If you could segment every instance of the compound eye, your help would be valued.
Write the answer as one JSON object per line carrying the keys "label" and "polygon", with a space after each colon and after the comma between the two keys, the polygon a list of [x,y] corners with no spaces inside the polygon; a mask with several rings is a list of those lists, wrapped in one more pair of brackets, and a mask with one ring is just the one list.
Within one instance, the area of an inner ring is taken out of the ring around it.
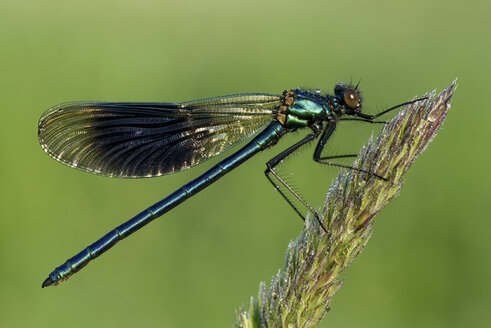
{"label": "compound eye", "polygon": [[353,89],[345,89],[343,97],[344,97],[344,101],[347,106],[351,108],[356,108],[360,107],[360,102],[359,95],[357,91]]}

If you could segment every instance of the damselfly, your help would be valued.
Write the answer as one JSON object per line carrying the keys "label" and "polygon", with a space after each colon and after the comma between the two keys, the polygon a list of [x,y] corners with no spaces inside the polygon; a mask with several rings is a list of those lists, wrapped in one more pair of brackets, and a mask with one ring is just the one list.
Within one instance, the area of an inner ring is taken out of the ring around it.
{"label": "damselfly", "polygon": [[265,173],[268,179],[300,217],[304,219],[302,212],[290,199],[288,195],[293,195],[317,220],[321,226],[326,231],[316,211],[293,190],[276,171],[275,167],[303,145],[318,139],[313,157],[316,162],[364,172],[375,178],[386,179],[376,173],[334,162],[334,158],[353,157],[357,155],[323,156],[322,151],[340,120],[353,120],[371,123],[381,123],[376,118],[398,107],[424,99],[413,100],[372,115],[362,113],[362,99],[357,88],[339,82],[334,89],[334,96],[300,89],[285,91],[281,95],[261,93],[248,93],[217,97],[180,103],[109,102],[75,102],[60,104],[50,109],[40,117],[38,134],[41,146],[50,156],[62,163],[85,171],[110,177],[131,178],[155,177],[185,170],[227,150],[243,140],[255,135],[246,145],[195,179],[108,233],[54,270],[43,283],[42,287],[59,284],[121,240],[202,190],[257,153],[276,144],[281,137],[290,132],[305,128],[312,132],[267,162]]}

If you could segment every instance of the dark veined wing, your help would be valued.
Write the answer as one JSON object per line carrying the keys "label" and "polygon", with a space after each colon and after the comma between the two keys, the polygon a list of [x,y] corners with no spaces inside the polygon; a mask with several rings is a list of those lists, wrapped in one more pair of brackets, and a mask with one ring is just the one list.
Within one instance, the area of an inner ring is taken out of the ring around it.
{"label": "dark veined wing", "polygon": [[38,134],[41,147],[53,158],[69,166],[93,173],[109,176],[132,178],[160,176],[187,169],[225,151],[241,140],[251,136],[274,119],[273,110],[280,105],[280,95],[250,93],[219,97],[180,103],[85,102],[74,102],[61,104],[51,108],[40,117]]}

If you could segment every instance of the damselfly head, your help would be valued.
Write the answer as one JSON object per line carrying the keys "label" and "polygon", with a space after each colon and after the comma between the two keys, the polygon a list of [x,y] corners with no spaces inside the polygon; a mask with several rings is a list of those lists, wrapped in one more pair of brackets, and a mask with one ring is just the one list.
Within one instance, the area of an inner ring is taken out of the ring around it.
{"label": "damselfly head", "polygon": [[344,105],[346,109],[346,114],[353,115],[360,112],[361,108],[362,98],[360,93],[357,89],[358,86],[354,87],[346,85],[342,83],[338,83],[334,90],[335,94],[339,101],[341,105]]}

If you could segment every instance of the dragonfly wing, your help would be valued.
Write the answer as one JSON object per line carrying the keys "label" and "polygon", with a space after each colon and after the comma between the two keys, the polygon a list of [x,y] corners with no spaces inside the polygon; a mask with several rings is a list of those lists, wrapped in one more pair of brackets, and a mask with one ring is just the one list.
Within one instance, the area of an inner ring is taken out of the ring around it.
{"label": "dragonfly wing", "polygon": [[268,94],[241,94],[229,96],[211,98],[183,103],[134,103],[112,102],[75,102],[58,105],[48,110],[40,119],[38,133],[41,146],[53,158],[67,165],[93,173],[109,176],[132,178],[160,176],[187,169],[225,151],[238,142],[252,135],[274,119],[273,110],[280,105],[280,96]]}

